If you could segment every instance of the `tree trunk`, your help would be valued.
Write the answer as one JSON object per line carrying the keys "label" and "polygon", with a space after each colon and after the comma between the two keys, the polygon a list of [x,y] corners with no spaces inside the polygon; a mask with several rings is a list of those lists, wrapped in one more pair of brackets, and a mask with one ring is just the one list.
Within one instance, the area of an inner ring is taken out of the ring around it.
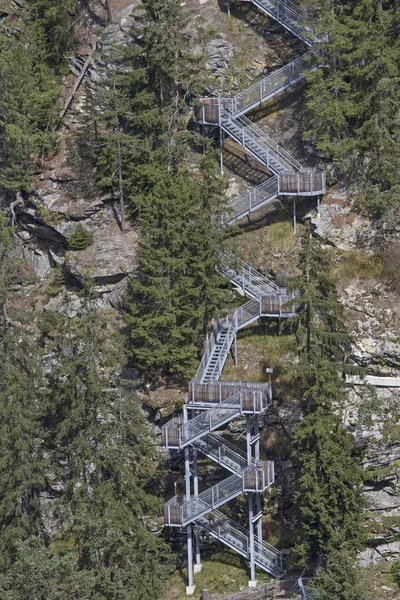
{"label": "tree trunk", "polygon": [[112,22],[113,20],[113,16],[111,4],[111,0],[105,0],[106,7],[108,19],[109,22]]}
{"label": "tree trunk", "polygon": [[122,170],[121,153],[121,149],[120,132],[118,129],[117,141],[118,163],[118,169],[119,189],[120,211],[121,225],[121,229],[124,234],[125,231],[125,211],[124,207],[123,188]]}
{"label": "tree trunk", "polygon": [[120,211],[120,222],[121,230],[124,234],[125,230],[125,212],[124,208],[123,187],[122,169],[121,150],[121,135],[119,123],[119,118],[116,93],[115,82],[114,80],[113,86],[115,107],[115,116],[117,132],[117,152],[118,174],[119,191]]}

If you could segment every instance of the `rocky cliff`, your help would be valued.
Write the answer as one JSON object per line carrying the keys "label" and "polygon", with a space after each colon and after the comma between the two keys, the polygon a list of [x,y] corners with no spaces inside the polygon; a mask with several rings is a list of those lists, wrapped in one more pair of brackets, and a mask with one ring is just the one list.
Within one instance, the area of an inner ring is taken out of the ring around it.
{"label": "rocky cliff", "polygon": [[[129,219],[126,233],[121,232],[118,215],[118,199],[84,187],[82,176],[70,167],[71,139],[83,127],[85,116],[85,96],[92,86],[101,85],[102,70],[112,69],[115,51],[130,43],[129,30],[134,24],[131,13],[136,3],[125,0],[113,0],[113,24],[105,24],[102,9],[94,4],[77,26],[78,48],[70,60],[71,73],[64,77],[61,106],[70,93],[88,56],[92,56],[89,68],[64,118],[60,131],[60,148],[58,153],[44,164],[37,176],[35,190],[18,209],[17,222],[22,251],[32,272],[32,282],[19,293],[25,302],[43,310],[79,312],[80,306],[78,292],[85,278],[91,277],[100,295],[99,304],[105,310],[119,311],[128,280],[135,272],[135,256],[139,235],[135,222]],[[335,251],[339,286],[343,305],[348,311],[349,326],[354,332],[353,360],[372,374],[400,377],[400,321],[399,292],[384,267],[387,248],[400,244],[400,229],[395,215],[390,223],[372,223],[354,210],[354,194],[332,175],[334,183],[322,201],[320,213],[307,203],[299,207],[299,219],[310,218],[316,234]],[[190,41],[192,55],[199,64],[208,83],[203,93],[227,95],[248,86],[265,72],[279,67],[302,51],[301,43],[270,20],[247,6],[233,8],[235,18],[229,19],[224,6],[216,0],[188,0],[184,4],[190,18],[184,34]],[[353,385],[346,417],[346,426],[353,432],[357,442],[365,446],[368,547],[362,555],[363,564],[384,563],[400,556],[400,422],[400,388]],[[277,103],[265,106],[257,117],[259,123],[295,155],[311,165],[319,164],[322,159],[301,136],[304,108],[302,97],[295,88],[289,93],[284,93]],[[280,206],[259,215],[252,234],[248,227],[232,243],[243,246],[248,256],[255,257],[259,269],[266,270],[272,266],[260,260],[268,235],[268,224],[291,221],[290,207]],[[142,395],[145,410],[155,423],[171,412],[184,395],[183,390],[160,388]],[[240,161],[252,161],[244,154],[237,156],[227,143],[224,153],[228,194],[244,190],[264,175],[255,168],[253,182],[240,178]],[[287,257],[296,253],[298,246],[295,235],[289,243],[277,234],[268,247],[268,258],[272,253],[275,273],[287,272]],[[72,251],[67,240],[79,222],[93,235],[93,243],[81,251]],[[289,427],[301,416],[284,406],[286,398],[281,398],[277,421],[269,423],[272,428]],[[64,274],[62,281],[54,285],[55,274],[61,265]],[[284,471],[286,457],[282,454],[281,461]],[[65,304],[64,293],[71,301]]]}

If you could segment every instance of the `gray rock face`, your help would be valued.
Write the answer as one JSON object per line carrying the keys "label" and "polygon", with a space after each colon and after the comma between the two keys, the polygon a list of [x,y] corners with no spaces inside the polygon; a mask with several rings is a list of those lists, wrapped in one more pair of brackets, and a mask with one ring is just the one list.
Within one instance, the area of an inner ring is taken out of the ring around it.
{"label": "gray rock face", "polygon": [[[369,231],[370,235],[369,245],[372,246],[375,237],[371,229],[369,221],[360,215],[353,213],[353,204],[346,190],[336,189],[332,189],[325,195],[321,206],[320,215],[316,216],[314,212],[309,215],[315,228],[315,234],[342,250],[351,250],[355,248],[361,236],[365,238],[365,234]],[[363,240],[368,244],[368,239]]]}
{"label": "gray rock face", "polygon": [[[137,243],[137,231],[131,230],[123,234],[117,229],[116,224],[110,223],[107,229],[94,230],[95,242],[85,250],[77,252],[68,252],[65,262],[65,268],[75,279],[82,283],[85,278],[89,276],[94,280],[95,285],[102,286],[118,283],[135,270],[136,264],[135,248]],[[117,302],[118,293],[115,293],[113,301]]]}
{"label": "gray rock face", "polygon": [[38,249],[31,250],[24,247],[24,255],[25,259],[31,268],[38,277],[42,278],[51,271],[51,267],[50,262],[48,254]]}
{"label": "gray rock face", "polygon": [[205,50],[208,57],[205,63],[205,67],[216,75],[217,79],[223,79],[229,75],[229,64],[231,60],[235,55],[237,51],[236,47],[227,40],[225,34],[220,33],[218,38],[211,40],[206,46]]}
{"label": "gray rock face", "polygon": [[400,553],[400,542],[392,542],[388,543],[383,543],[376,547],[370,547],[363,551],[359,556],[361,565],[364,567],[366,567],[386,561],[395,560],[399,557]]}
{"label": "gray rock face", "polygon": [[353,359],[362,366],[379,365],[381,373],[396,376],[400,367],[400,313],[398,307],[397,297],[393,294],[387,292],[382,284],[377,284],[368,290],[355,281],[348,285],[345,289],[341,299],[342,303],[356,315],[355,344],[352,351]]}

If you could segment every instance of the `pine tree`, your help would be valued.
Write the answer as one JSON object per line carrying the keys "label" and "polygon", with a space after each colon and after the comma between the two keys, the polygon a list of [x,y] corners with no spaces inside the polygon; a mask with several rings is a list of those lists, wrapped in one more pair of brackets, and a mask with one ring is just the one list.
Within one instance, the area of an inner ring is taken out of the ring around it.
{"label": "pine tree", "polygon": [[19,261],[15,241],[0,211],[0,413],[0,562],[1,570],[7,569],[12,563],[17,544],[31,535],[43,532],[39,503],[39,491],[44,487],[44,478],[41,469],[42,450],[41,437],[41,367],[37,349],[32,342],[28,331],[17,323],[16,319],[23,319],[23,315],[17,313],[8,307],[10,287],[18,281],[20,270],[15,268]]}
{"label": "pine tree", "polygon": [[300,290],[300,296],[296,301],[299,307],[298,315],[288,322],[290,326],[296,325],[296,337],[299,360],[296,370],[296,385],[302,396],[302,402],[306,412],[310,412],[318,406],[323,406],[328,410],[342,406],[345,395],[345,374],[355,372],[350,363],[351,339],[345,322],[343,306],[339,302],[335,283],[331,275],[333,264],[329,252],[321,247],[321,243],[311,235],[309,225],[306,225],[303,240],[299,266],[302,272],[301,278],[294,282],[294,287]]}
{"label": "pine tree", "polygon": [[317,147],[338,163],[340,172],[345,174],[349,182],[355,183],[355,191],[359,206],[370,216],[380,217],[389,206],[400,202],[400,183],[397,166],[400,154],[400,131],[397,107],[400,97],[400,89],[398,84],[400,52],[399,43],[399,6],[389,0],[374,3],[367,0],[358,0],[354,2],[322,2],[322,34],[326,36],[315,57],[317,69],[309,74],[310,85],[307,94],[309,111],[307,137],[315,140]]}
{"label": "pine tree", "polygon": [[57,102],[59,91],[46,64],[38,61],[29,44],[29,33],[27,29],[27,37],[19,40],[0,34],[0,79],[2,83],[0,90],[0,139],[3,150],[0,156],[0,190],[9,194],[13,192],[31,190],[35,166],[46,156],[55,150],[57,138],[54,129],[57,119]]}
{"label": "pine tree", "polygon": [[149,489],[154,473],[153,459],[154,445],[136,400],[118,381],[124,359],[118,336],[114,336],[107,323],[95,309],[95,299],[89,290],[82,317],[65,321],[54,334],[54,343],[57,350],[57,364],[48,376],[45,428],[45,442],[50,454],[50,466],[56,480],[62,482],[63,491],[54,514],[58,515],[60,533],[52,542],[70,549],[77,565],[77,575],[84,578],[79,585],[90,588],[92,598],[113,598],[147,600],[158,598],[163,588],[163,581],[168,570],[166,549],[162,541],[148,530],[144,520],[160,508],[160,501]]}
{"label": "pine tree", "polygon": [[[186,376],[192,373],[197,360],[200,335],[205,332],[209,318],[220,306],[221,300],[219,285],[224,279],[218,275],[216,267],[220,262],[219,244],[223,235],[213,228],[212,217],[215,211],[213,192],[206,177],[196,180],[183,171],[171,173],[166,168],[163,173],[158,173],[156,183],[140,204],[141,243],[138,258],[139,277],[132,279],[129,300],[128,322],[130,329],[130,349],[138,367],[149,377],[161,374]],[[203,168],[208,169],[208,163]]]}
{"label": "pine tree", "polygon": [[319,406],[313,413],[307,415],[295,429],[293,443],[294,457],[295,502],[301,513],[301,540],[296,549],[303,563],[310,560],[315,561],[318,566],[329,566],[333,556],[339,552],[346,552],[354,559],[357,551],[361,549],[362,543],[361,527],[363,500],[361,487],[362,479],[362,471],[359,458],[354,449],[354,441],[351,435],[346,432],[339,417]]}
{"label": "pine tree", "polygon": [[304,419],[295,427],[293,438],[294,464],[294,500],[301,517],[300,538],[296,550],[302,563],[313,562],[317,568],[323,567],[323,573],[335,580],[339,600],[351,600],[346,591],[350,585],[350,580],[344,575],[353,573],[351,569],[342,572],[332,567],[339,553],[345,553],[353,564],[357,551],[361,548],[363,539],[361,527],[363,500],[361,487],[363,474],[360,459],[355,450],[353,437],[344,430],[340,415],[346,396],[345,374],[353,369],[348,366],[351,340],[345,326],[343,310],[338,300],[334,282],[330,274],[332,263],[327,251],[322,249],[319,241],[312,238],[309,228],[305,229],[301,256],[302,278],[298,283],[301,291],[298,315],[295,319],[299,358],[295,374],[296,387],[304,410]]}

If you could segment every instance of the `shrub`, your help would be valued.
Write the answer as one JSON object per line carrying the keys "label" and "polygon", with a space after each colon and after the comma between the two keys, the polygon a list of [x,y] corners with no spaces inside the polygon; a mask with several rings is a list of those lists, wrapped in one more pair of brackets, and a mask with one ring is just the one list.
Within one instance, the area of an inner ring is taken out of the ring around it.
{"label": "shrub", "polygon": [[82,224],[78,224],[74,229],[67,239],[70,249],[75,250],[84,250],[93,243],[94,237],[92,233],[85,228]]}

